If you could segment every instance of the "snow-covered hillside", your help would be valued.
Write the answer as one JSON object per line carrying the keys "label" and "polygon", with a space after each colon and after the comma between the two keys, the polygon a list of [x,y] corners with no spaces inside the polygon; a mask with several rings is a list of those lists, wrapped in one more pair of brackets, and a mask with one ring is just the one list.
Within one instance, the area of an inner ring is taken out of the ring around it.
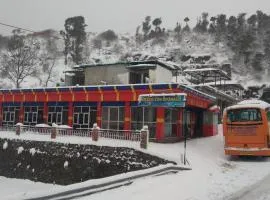
{"label": "snow-covered hillside", "polygon": [[[100,34],[96,33],[87,33],[86,50],[83,52],[84,56],[85,64],[90,64],[113,63],[121,61],[148,60],[153,60],[157,59],[176,62],[180,65],[188,63],[182,59],[185,56],[192,56],[194,57],[207,55],[211,58],[206,63],[213,64],[223,64],[228,63],[232,64],[232,77],[234,81],[239,82],[246,86],[253,85],[260,85],[266,82],[270,79],[270,74],[266,68],[263,69],[262,73],[255,72],[253,68],[245,66],[243,59],[240,56],[238,60],[235,60],[234,52],[224,43],[215,41],[214,37],[209,34],[199,34],[193,32],[189,34],[183,34],[180,40],[176,38],[174,32],[169,32],[164,38],[155,38],[142,42],[138,42],[138,40],[134,34],[118,34],[117,39],[109,41],[103,38],[100,38]],[[55,65],[52,71],[52,77],[47,86],[55,86],[63,81],[64,77],[64,71],[72,68],[75,65],[69,57],[66,66],[63,53],[64,47],[64,41],[59,33],[54,31],[47,36],[37,34],[35,37],[41,44],[41,53],[46,52],[46,45],[48,41],[52,39],[55,44],[55,49],[52,53],[56,56]],[[40,69],[38,74],[33,77],[28,77],[21,85],[21,87],[35,87],[46,86],[45,82],[48,76],[47,73]],[[4,88],[10,88],[15,87],[5,78],[0,80],[0,84]]]}

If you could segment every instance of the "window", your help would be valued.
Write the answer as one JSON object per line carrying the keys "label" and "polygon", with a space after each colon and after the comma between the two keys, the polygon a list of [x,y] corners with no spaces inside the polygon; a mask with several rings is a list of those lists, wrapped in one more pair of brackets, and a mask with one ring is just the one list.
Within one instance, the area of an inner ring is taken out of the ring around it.
{"label": "window", "polygon": [[237,122],[254,121],[261,121],[262,119],[260,110],[255,108],[247,108],[243,109],[237,109],[229,110],[227,114],[228,118],[228,122]]}
{"label": "window", "polygon": [[29,125],[34,125],[45,122],[43,120],[43,107],[41,106],[27,106],[25,107],[24,108],[24,124]]}
{"label": "window", "polygon": [[142,107],[131,107],[131,126],[132,130],[140,130],[142,129],[144,125],[148,125],[149,130],[150,138],[154,138],[155,137],[156,127],[156,108]]}
{"label": "window", "polygon": [[177,116],[178,110],[174,108],[166,108],[165,111],[165,136],[169,137],[172,136],[176,136],[177,130]]}
{"label": "window", "polygon": [[124,107],[102,107],[102,128],[104,129],[108,129],[123,130],[124,128]]}
{"label": "window", "polygon": [[14,125],[19,122],[19,113],[20,107],[12,106],[7,106],[3,107],[3,120],[2,124],[5,125]]}
{"label": "window", "polygon": [[266,109],[267,119],[269,123],[270,121],[270,108]]}
{"label": "window", "polygon": [[48,124],[56,123],[56,124],[60,125],[64,124],[68,124],[68,107],[66,106],[49,106],[48,109]]}
{"label": "window", "polygon": [[129,84],[145,83],[148,83],[149,81],[149,70],[143,70],[139,71],[131,71],[129,74]]}
{"label": "window", "polygon": [[76,128],[82,129],[84,128],[89,129],[87,128],[92,128],[94,123],[96,123],[96,117],[97,109],[96,107],[84,106],[76,106],[74,107],[73,120],[73,127]]}

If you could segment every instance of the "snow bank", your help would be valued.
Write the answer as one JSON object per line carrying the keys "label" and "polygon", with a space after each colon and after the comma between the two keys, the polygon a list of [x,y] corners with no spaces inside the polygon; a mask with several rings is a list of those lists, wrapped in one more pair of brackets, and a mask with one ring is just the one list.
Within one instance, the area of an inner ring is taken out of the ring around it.
{"label": "snow bank", "polygon": [[50,125],[46,124],[36,124],[35,127],[52,127]]}

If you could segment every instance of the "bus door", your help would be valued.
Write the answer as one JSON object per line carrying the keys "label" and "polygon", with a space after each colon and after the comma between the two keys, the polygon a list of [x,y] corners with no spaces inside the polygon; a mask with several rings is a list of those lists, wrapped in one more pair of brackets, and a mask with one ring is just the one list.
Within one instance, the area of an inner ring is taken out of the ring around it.
{"label": "bus door", "polygon": [[224,127],[227,130],[223,130],[226,132],[225,137],[225,141],[226,145],[230,147],[249,148],[260,148],[266,146],[266,135],[265,133],[266,129],[266,125],[263,121],[261,110],[258,108],[241,108],[237,109],[232,109],[227,111],[226,123]]}

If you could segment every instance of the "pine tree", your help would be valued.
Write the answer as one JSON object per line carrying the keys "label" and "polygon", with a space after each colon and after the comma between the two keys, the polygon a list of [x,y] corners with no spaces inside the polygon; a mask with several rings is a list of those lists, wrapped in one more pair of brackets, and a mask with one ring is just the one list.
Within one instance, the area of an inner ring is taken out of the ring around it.
{"label": "pine tree", "polygon": [[188,24],[189,20],[190,21],[188,17],[185,17],[184,20],[186,24],[182,31],[185,33],[190,33],[190,28]]}
{"label": "pine tree", "polygon": [[178,21],[174,30],[176,34],[177,40],[179,41],[180,40],[181,26],[179,22]]}
{"label": "pine tree", "polygon": [[155,27],[155,31],[156,33],[161,32],[160,26],[162,22],[161,18],[157,18],[153,20],[152,23]]}
{"label": "pine tree", "polygon": [[226,16],[225,14],[221,14],[217,16],[216,25],[216,41],[219,42],[225,37],[227,28],[226,27]]}
{"label": "pine tree", "polygon": [[202,33],[206,33],[207,31],[208,26],[209,22],[208,19],[208,13],[204,12],[203,14],[202,12],[202,16],[201,31]]}
{"label": "pine tree", "polygon": [[64,51],[65,59],[65,63],[67,63],[67,55],[71,55],[73,62],[77,64],[81,64],[82,63],[84,58],[82,54],[84,46],[84,43],[86,39],[86,35],[85,28],[86,26],[85,21],[83,16],[75,16],[77,17],[72,17],[65,20],[65,31],[60,31],[60,33],[63,37],[65,41],[65,47]]}
{"label": "pine tree", "polygon": [[228,20],[227,29],[227,35],[228,45],[233,49],[235,49],[236,42],[238,34],[237,36],[237,18],[234,16],[230,16]]}
{"label": "pine tree", "polygon": [[260,53],[256,53],[253,59],[252,63],[252,67],[253,67],[255,71],[260,71],[258,72],[262,71],[263,67],[262,68],[263,55]]}
{"label": "pine tree", "polygon": [[268,16],[264,13],[261,11],[257,11],[257,24],[258,34],[263,34],[265,31],[266,30],[270,27],[269,20],[269,16]]}
{"label": "pine tree", "polygon": [[211,23],[210,23],[208,31],[210,34],[214,34],[216,31],[216,17],[211,17],[210,19]]}
{"label": "pine tree", "polygon": [[270,69],[270,28],[267,32],[266,30],[264,41],[264,51],[266,62],[268,66],[269,71]]}
{"label": "pine tree", "polygon": [[146,40],[151,29],[151,23],[150,25],[151,19],[151,17],[150,16],[146,16],[145,19],[145,20],[142,24],[142,30],[144,34],[144,39]]}

